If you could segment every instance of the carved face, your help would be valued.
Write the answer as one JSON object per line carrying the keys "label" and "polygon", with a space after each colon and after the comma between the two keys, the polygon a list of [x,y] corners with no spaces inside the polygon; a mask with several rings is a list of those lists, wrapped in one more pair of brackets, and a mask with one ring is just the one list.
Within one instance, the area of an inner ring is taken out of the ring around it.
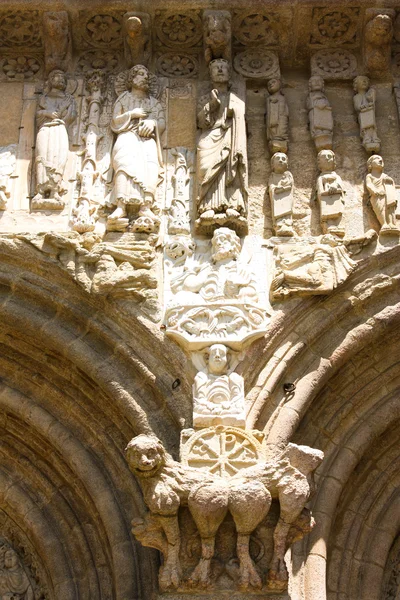
{"label": "carved face", "polygon": [[315,76],[310,78],[309,83],[309,88],[310,92],[323,91],[324,91],[324,82],[321,76]]}
{"label": "carved face", "polygon": [[136,475],[145,477],[152,476],[165,463],[164,450],[160,441],[156,438],[145,435],[139,435],[129,443],[126,450],[127,460],[131,469]]}
{"label": "carved face", "polygon": [[147,69],[143,66],[139,65],[134,67],[131,69],[130,76],[131,84],[133,89],[148,90],[149,86],[149,75]]}
{"label": "carved face", "polygon": [[220,228],[215,231],[212,240],[212,257],[214,262],[218,262],[230,258],[236,258],[240,252],[240,242],[236,233],[228,228]]}
{"label": "carved face", "polygon": [[321,172],[331,171],[335,169],[335,155],[333,151],[329,150],[321,150],[318,155],[317,160],[318,166]]}
{"label": "carved face", "polygon": [[370,173],[372,170],[376,171],[383,172],[384,166],[384,162],[381,156],[379,155],[373,155],[368,159],[367,166]]}
{"label": "carved face", "polygon": [[271,164],[272,168],[275,173],[281,173],[285,172],[288,168],[288,159],[285,153],[280,152],[274,154],[271,160]]}
{"label": "carved face", "polygon": [[217,375],[222,373],[226,371],[227,364],[228,360],[227,355],[227,349],[225,345],[219,344],[215,344],[210,347],[208,355],[208,367],[210,372]]}
{"label": "carved face", "polygon": [[56,89],[64,91],[66,89],[67,83],[66,77],[64,72],[59,70],[57,70],[50,73],[49,78],[49,82],[52,89]]}
{"label": "carved face", "polygon": [[18,564],[18,558],[14,550],[11,549],[6,551],[4,558],[4,562],[5,566],[7,569],[11,569],[17,566]]}
{"label": "carved face", "polygon": [[229,80],[229,66],[226,60],[218,60],[218,59],[211,62],[209,67],[210,71],[210,75],[212,82],[217,83],[227,83]]}
{"label": "carved face", "polygon": [[359,76],[355,78],[354,83],[354,91],[360,93],[366,92],[369,88],[369,78],[364,76]]}
{"label": "carved face", "polygon": [[126,29],[129,36],[132,39],[140,35],[142,31],[142,24],[141,20],[137,17],[131,16],[133,17],[128,18],[126,22]]}
{"label": "carved face", "polygon": [[281,83],[279,79],[275,78],[274,78],[270,80],[269,79],[267,86],[268,92],[271,94],[275,93],[279,91],[281,87]]}

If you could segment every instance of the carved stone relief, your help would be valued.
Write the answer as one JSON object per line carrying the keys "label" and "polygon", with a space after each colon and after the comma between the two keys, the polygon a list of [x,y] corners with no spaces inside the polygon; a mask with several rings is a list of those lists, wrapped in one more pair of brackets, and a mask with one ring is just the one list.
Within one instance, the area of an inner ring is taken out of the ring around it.
{"label": "carved stone relief", "polygon": [[252,48],[236,54],[234,61],[234,67],[237,72],[247,78],[264,78],[262,79],[280,78],[279,60],[277,54],[269,50],[252,49]]}
{"label": "carved stone relief", "polygon": [[309,94],[307,98],[307,106],[311,136],[314,141],[317,151],[325,149],[332,149],[333,137],[333,124],[332,109],[328,99],[325,94],[324,87],[324,80],[319,76],[312,76],[309,81]]}
{"label": "carved stone relief", "polygon": [[122,32],[123,22],[121,13],[100,14],[96,14],[85,18],[85,14],[83,12],[80,17],[85,20],[85,23],[82,30],[82,34],[84,39],[88,45],[101,48],[120,46],[123,40]]}
{"label": "carved stone relief", "polygon": [[198,73],[199,67],[198,60],[196,56],[180,52],[169,52],[158,57],[157,62],[157,69],[159,74],[168,77],[188,78],[196,76]]}
{"label": "carved stone relief", "polygon": [[268,88],[267,105],[267,138],[271,154],[278,152],[283,153],[287,153],[288,149],[289,129],[289,109],[285,97],[282,92],[282,81],[278,78],[273,78],[268,81],[267,90]]}
{"label": "carved stone relief", "polygon": [[41,47],[42,30],[38,11],[17,11],[13,12],[8,12],[0,16],[0,46],[11,47],[22,47],[36,48]]}
{"label": "carved stone relief", "polygon": [[212,60],[220,58],[230,61],[231,57],[231,15],[229,11],[215,11],[209,10],[204,12],[203,18],[204,28],[204,55],[207,66]]}
{"label": "carved stone relief", "polygon": [[113,189],[105,204],[113,209],[107,220],[107,231],[124,231],[128,229],[132,216],[136,216],[131,229],[136,232],[153,233],[159,225],[159,219],[153,211],[160,171],[163,165],[161,150],[161,137],[165,128],[165,115],[164,110],[157,98],[152,93],[151,86],[153,77],[144,65],[136,65],[128,72],[122,73],[117,80],[119,95],[114,105],[111,129],[117,136],[112,153],[112,165],[114,172]]}
{"label": "carved stone relief", "polygon": [[364,76],[357,76],[353,83],[355,94],[353,101],[355,110],[357,114],[360,128],[360,134],[363,145],[367,153],[380,152],[380,139],[378,138],[377,131],[375,114],[376,94],[375,89],[370,87],[370,82],[368,77]]}
{"label": "carved stone relief", "polygon": [[151,52],[152,48],[151,39],[151,25],[150,16],[146,13],[133,13],[129,12],[124,15],[124,30],[125,34],[124,41],[125,59],[129,68],[137,64],[142,64],[147,67],[151,58]]}
{"label": "carved stone relief", "polygon": [[279,36],[277,30],[277,15],[273,13],[267,13],[248,12],[236,14],[233,23],[233,30],[235,38],[243,45],[250,45],[255,44],[267,46],[274,46],[278,44]]}
{"label": "carved stone relief", "polygon": [[271,285],[271,301],[280,301],[293,296],[302,296],[326,294],[332,291],[341,283],[346,280],[349,275],[355,268],[357,264],[351,258],[345,245],[331,235],[324,235],[317,238],[276,245],[274,249],[275,271]]}
{"label": "carved stone relief", "polygon": [[312,27],[310,41],[311,45],[339,46],[344,44],[354,46],[358,44],[359,38],[359,20],[360,8],[341,7],[339,10],[334,10],[330,7],[313,8]]}
{"label": "carved stone relief", "polygon": [[94,70],[102,70],[104,74],[115,72],[119,64],[120,60],[118,52],[114,51],[108,51],[98,49],[100,50],[90,50],[85,52],[79,57],[77,65],[77,70],[85,74]]}
{"label": "carved stone relief", "polygon": [[33,578],[27,567],[23,563],[15,550],[5,539],[0,537],[0,590],[1,598],[5,600],[39,600],[44,598],[42,591],[37,583]]}
{"label": "carved stone relief", "polygon": [[342,219],[344,211],[344,205],[345,189],[341,177],[335,172],[336,164],[335,153],[331,150],[321,150],[318,155],[317,160],[320,174],[317,180],[317,196],[320,208],[320,220],[322,232],[336,236],[343,237],[345,233],[342,223]]}
{"label": "carved stone relief", "polygon": [[35,158],[36,174],[36,194],[33,199],[31,205],[32,210],[44,209],[57,210],[62,210],[65,205],[63,198],[67,190],[63,177],[68,155],[69,148],[68,127],[76,120],[76,102],[70,94],[66,93],[67,81],[65,73],[60,70],[54,70],[49,75],[47,83],[47,89],[38,102],[36,114],[36,126],[37,130]]}
{"label": "carved stone relief", "polygon": [[312,55],[311,62],[311,72],[313,76],[315,75],[319,76],[328,81],[333,80],[348,80],[354,78],[357,70],[357,60],[354,54],[344,49],[329,49],[325,50],[321,50]]}
{"label": "carved stone relief", "polygon": [[170,48],[187,47],[193,47],[201,41],[203,26],[198,11],[191,11],[168,13],[161,11],[156,11],[155,29],[160,43]]}
{"label": "carved stone relief", "polygon": [[68,12],[64,11],[58,12],[45,12],[43,15],[43,27],[45,55],[45,68],[47,74],[56,69],[67,71],[71,59],[72,45],[72,41],[70,32]]}
{"label": "carved stone relief", "polygon": [[293,195],[294,182],[292,174],[288,169],[288,157],[282,152],[276,152],[271,159],[271,165],[272,171],[268,184],[275,234],[278,236],[293,236],[294,232],[292,224],[293,202],[294,202]]}
{"label": "carved stone relief", "polygon": [[168,233],[173,235],[176,234],[190,234],[190,228],[189,208],[190,198],[190,170],[193,165],[193,158],[187,150],[183,148],[174,148],[170,151],[174,159],[174,171],[172,177],[173,196],[171,200],[171,204],[169,212],[168,225]]}
{"label": "carved stone relief", "polygon": [[18,54],[19,55],[9,56],[0,60],[1,74],[6,77],[8,81],[21,81],[30,80],[41,76],[42,63],[39,57],[34,56],[27,54],[26,55]]}
{"label": "carved stone relief", "polygon": [[193,386],[193,427],[207,427],[211,425],[231,425],[244,427],[246,418],[244,396],[244,384],[243,377],[232,371],[231,356],[232,352],[224,344],[214,344],[202,352],[203,362],[203,367],[196,375]]}
{"label": "carved stone relief", "polygon": [[395,184],[393,179],[383,172],[384,164],[382,157],[378,155],[374,155],[369,158],[367,163],[368,173],[365,180],[365,184],[369,202],[381,227],[380,232],[381,235],[400,235],[400,225],[396,218],[397,201]]}
{"label": "carved stone relief", "polygon": [[393,35],[393,26],[392,17],[395,11],[388,11],[392,14],[381,14],[367,13],[367,19],[370,18],[365,27],[364,36],[364,55],[365,65],[368,73],[378,78],[384,76],[390,68],[391,43]]}
{"label": "carved stone relief", "polygon": [[247,232],[247,157],[244,102],[229,86],[230,70],[228,61],[222,59],[215,59],[210,64],[210,75],[213,88],[210,93],[199,100],[198,125],[202,131],[197,146],[197,182],[198,186],[197,203],[198,218],[196,222],[197,231],[207,233],[212,232],[215,227],[228,225],[242,233]]}
{"label": "carved stone relief", "polygon": [[[246,454],[250,433],[245,434],[241,445],[235,431],[232,435],[228,429],[222,428],[221,434],[226,443],[222,452],[216,445],[216,458],[232,451],[234,443],[238,444],[238,470],[235,466],[231,477],[222,477],[216,474],[215,461],[211,461],[209,469],[189,467],[174,461],[156,437],[140,435],[130,441],[126,450],[128,464],[140,484],[149,512],[144,519],[133,520],[133,533],[145,544],[163,550],[164,564],[160,570],[159,581],[161,590],[185,589],[180,554],[182,535],[177,518],[181,508],[187,505],[201,538],[201,554],[197,565],[188,577],[187,584],[191,587],[207,588],[213,584],[211,562],[215,552],[215,537],[229,511],[233,518],[237,534],[236,542],[239,565],[239,589],[263,589],[281,590],[286,587],[288,576],[284,560],[284,555],[290,542],[290,528],[300,517],[313,488],[312,479],[314,471],[323,458],[322,452],[307,447],[290,444],[270,462],[259,460],[246,468],[251,450]],[[280,517],[274,532],[274,552],[270,565],[268,579],[265,584],[250,555],[250,536],[267,516],[273,498],[280,498]],[[200,454],[213,448],[198,439],[203,433],[195,435],[199,443]],[[244,459],[241,465],[239,456],[242,452]],[[233,465],[236,459],[231,455],[230,461]]]}
{"label": "carved stone relief", "polygon": [[14,172],[16,165],[16,159],[17,145],[16,144],[0,148],[0,210],[7,210],[7,202],[10,197],[10,177]]}

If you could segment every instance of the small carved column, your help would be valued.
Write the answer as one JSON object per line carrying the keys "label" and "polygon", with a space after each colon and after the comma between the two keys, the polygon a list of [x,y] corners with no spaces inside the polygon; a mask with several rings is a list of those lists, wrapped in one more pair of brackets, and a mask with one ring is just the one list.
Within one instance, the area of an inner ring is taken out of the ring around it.
{"label": "small carved column", "polygon": [[93,187],[98,175],[96,159],[97,144],[100,136],[99,124],[102,102],[103,104],[102,94],[104,87],[104,73],[100,71],[95,71],[89,74],[86,85],[90,93],[88,100],[88,123],[85,138],[85,148],[82,168],[78,176],[81,186],[77,205],[73,212],[72,221],[74,230],[81,233],[91,231],[95,228],[95,222],[94,213],[96,209],[92,204],[93,196]]}

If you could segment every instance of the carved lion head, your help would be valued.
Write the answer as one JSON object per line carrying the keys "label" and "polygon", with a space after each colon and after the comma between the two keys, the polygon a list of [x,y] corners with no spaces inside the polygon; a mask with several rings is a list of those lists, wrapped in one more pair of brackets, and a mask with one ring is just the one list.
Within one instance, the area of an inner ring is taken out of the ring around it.
{"label": "carved lion head", "polygon": [[125,450],[128,464],[133,473],[139,477],[152,477],[164,466],[166,458],[166,452],[160,440],[154,436],[142,434],[132,439],[127,446]]}

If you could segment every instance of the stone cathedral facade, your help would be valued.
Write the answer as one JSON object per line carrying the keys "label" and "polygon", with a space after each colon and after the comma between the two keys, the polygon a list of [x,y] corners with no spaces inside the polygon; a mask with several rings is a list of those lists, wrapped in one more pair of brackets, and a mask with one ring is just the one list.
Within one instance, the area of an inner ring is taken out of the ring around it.
{"label": "stone cathedral facade", "polygon": [[400,1],[281,0],[152,0],[1,0],[0,19],[0,600],[400,600]]}

